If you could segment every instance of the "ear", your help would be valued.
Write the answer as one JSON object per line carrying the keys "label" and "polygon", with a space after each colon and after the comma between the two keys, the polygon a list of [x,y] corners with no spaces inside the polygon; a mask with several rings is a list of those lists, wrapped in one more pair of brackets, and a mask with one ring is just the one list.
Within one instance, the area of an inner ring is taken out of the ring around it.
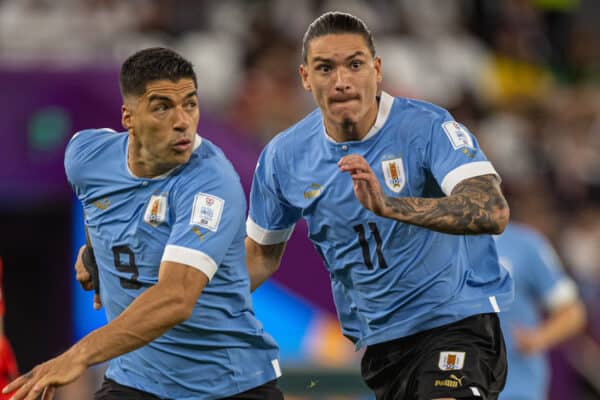
{"label": "ear", "polygon": [[125,129],[129,131],[133,127],[132,120],[132,115],[130,110],[128,106],[124,104],[123,104],[121,108],[122,113],[122,117],[121,119],[122,125]]}
{"label": "ear", "polygon": [[374,62],[374,68],[376,69],[377,77],[377,83],[379,84],[381,83],[383,79],[382,72],[382,63],[381,58],[377,57],[375,57]]}
{"label": "ear", "polygon": [[299,67],[299,74],[301,78],[304,89],[308,91],[312,91],[311,85],[309,80],[308,71],[308,66],[302,63]]}

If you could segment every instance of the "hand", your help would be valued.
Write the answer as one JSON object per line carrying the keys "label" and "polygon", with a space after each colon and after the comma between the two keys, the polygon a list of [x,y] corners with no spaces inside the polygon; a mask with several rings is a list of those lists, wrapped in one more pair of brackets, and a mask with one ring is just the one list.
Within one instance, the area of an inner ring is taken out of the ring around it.
{"label": "hand", "polygon": [[61,355],[44,363],[37,366],[27,374],[21,376],[13,381],[2,390],[3,395],[15,391],[10,400],[35,400],[42,394],[41,400],[53,400],[56,387],[65,385],[72,382],[78,378],[83,374],[87,367],[85,363],[71,351],[67,351]]}
{"label": "hand", "polygon": [[544,350],[542,339],[536,330],[528,328],[520,327],[514,327],[513,330],[513,335],[516,346],[519,351],[520,352],[525,355],[532,355]]}
{"label": "hand", "polygon": [[[80,249],[76,260],[74,268],[76,273],[76,278],[79,283],[83,289],[87,291],[94,290],[94,286],[92,278],[90,274],[85,267],[83,261],[83,253],[86,249],[86,245],[83,245]],[[99,294],[96,292],[94,296],[93,307],[95,310],[99,310],[102,306]]]}
{"label": "hand", "polygon": [[342,172],[349,172],[353,181],[353,188],[356,197],[363,206],[378,215],[383,216],[387,210],[387,206],[385,201],[386,197],[376,176],[365,159],[361,155],[353,154],[344,157],[338,162],[338,166]]}

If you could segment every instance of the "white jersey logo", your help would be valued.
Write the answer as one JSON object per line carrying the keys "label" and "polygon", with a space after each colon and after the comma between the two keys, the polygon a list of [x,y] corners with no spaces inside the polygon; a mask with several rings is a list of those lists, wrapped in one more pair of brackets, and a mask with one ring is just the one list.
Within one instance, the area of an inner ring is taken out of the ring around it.
{"label": "white jersey logo", "polygon": [[165,195],[152,195],[149,202],[144,215],[144,221],[152,226],[156,227],[162,223],[166,220],[167,198]]}
{"label": "white jersey logo", "polygon": [[464,365],[465,356],[465,352],[444,351],[440,353],[438,366],[440,369],[445,371],[450,370],[461,370]]}
{"label": "white jersey logo", "polygon": [[386,160],[382,161],[381,163],[386,185],[389,189],[395,193],[400,193],[404,187],[406,180],[405,173],[403,165],[402,158],[394,158],[396,159]]}
{"label": "white jersey logo", "polygon": [[190,224],[193,225],[197,225],[213,231],[217,231],[221,218],[224,206],[224,200],[215,196],[203,193],[198,193],[195,197],[192,210],[192,214]]}
{"label": "white jersey logo", "polygon": [[465,147],[474,148],[473,141],[468,129],[463,125],[455,121],[449,121],[442,124],[442,126],[452,145],[455,150]]}

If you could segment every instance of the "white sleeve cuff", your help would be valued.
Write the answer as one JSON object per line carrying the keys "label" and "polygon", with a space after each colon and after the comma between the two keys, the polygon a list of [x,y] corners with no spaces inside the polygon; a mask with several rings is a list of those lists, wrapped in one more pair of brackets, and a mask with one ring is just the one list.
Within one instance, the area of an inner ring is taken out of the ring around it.
{"label": "white sleeve cuff", "polygon": [[256,224],[249,216],[246,221],[247,235],[256,242],[262,245],[270,245],[285,242],[289,239],[294,230],[295,224],[288,228],[273,231],[265,229]]}
{"label": "white sleeve cuff", "polygon": [[455,186],[462,181],[466,179],[478,176],[490,174],[499,175],[489,161],[480,161],[478,162],[474,162],[462,165],[449,172],[444,178],[441,185],[442,190],[447,196],[451,194]]}
{"label": "white sleeve cuff", "polygon": [[168,261],[175,262],[187,265],[199,270],[207,276],[209,280],[213,277],[217,270],[218,266],[212,258],[206,254],[198,250],[175,245],[166,245],[161,261]]}
{"label": "white sleeve cuff", "polygon": [[559,281],[545,297],[544,301],[546,306],[548,310],[552,311],[557,309],[564,305],[568,304],[576,300],[578,296],[578,292],[577,287],[573,281],[569,278],[564,278]]}

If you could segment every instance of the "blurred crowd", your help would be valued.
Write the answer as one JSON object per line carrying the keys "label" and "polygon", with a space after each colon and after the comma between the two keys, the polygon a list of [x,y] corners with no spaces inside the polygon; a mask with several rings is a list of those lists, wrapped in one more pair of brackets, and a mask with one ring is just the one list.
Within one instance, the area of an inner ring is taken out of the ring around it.
{"label": "blurred crowd", "polygon": [[[593,0],[505,0],[501,1],[465,0],[306,0],[222,0],[217,2],[204,0],[0,0],[0,59],[7,64],[38,63],[72,68],[80,64],[116,64],[139,47],[165,45],[175,48],[193,61],[199,74],[199,91],[203,109],[220,116],[262,144],[314,108],[311,96],[303,91],[297,74],[302,36],[308,24],[322,12],[337,9],[361,16],[374,32],[378,54],[383,60],[384,89],[391,94],[424,99],[448,108],[458,120],[471,129],[501,174],[512,212],[512,218],[532,225],[552,239],[589,308],[588,335],[596,341],[577,343],[589,347],[600,342],[600,314],[594,308],[600,301],[600,51],[600,2]],[[590,353],[589,348],[571,350]]]}

